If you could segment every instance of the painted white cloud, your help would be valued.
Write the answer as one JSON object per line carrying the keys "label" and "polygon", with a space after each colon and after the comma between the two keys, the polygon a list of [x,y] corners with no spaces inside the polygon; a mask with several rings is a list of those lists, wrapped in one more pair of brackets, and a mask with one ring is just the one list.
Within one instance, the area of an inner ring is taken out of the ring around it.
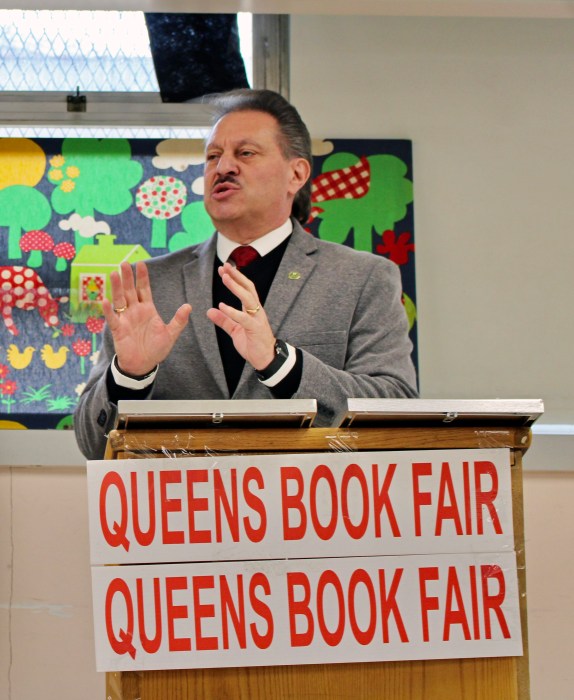
{"label": "painted white cloud", "polygon": [[109,224],[103,221],[97,221],[91,216],[82,217],[77,214],[73,214],[67,219],[62,220],[59,222],[59,226],[63,231],[72,230],[78,232],[79,235],[84,238],[92,238],[99,233],[110,234],[111,230]]}
{"label": "painted white cloud", "polygon": [[197,178],[192,182],[191,189],[193,193],[198,195],[203,196],[205,191],[205,181],[203,176]]}
{"label": "painted white cloud", "polygon": [[201,139],[169,139],[159,143],[156,148],[157,155],[152,160],[154,167],[162,170],[171,168],[179,172],[184,172],[188,167],[203,164],[205,160],[204,151],[204,141]]}

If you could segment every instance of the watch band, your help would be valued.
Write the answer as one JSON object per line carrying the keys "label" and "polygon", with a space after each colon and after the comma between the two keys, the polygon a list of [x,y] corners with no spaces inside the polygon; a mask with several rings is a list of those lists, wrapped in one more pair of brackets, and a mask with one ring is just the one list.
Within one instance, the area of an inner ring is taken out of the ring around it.
{"label": "watch band", "polygon": [[289,347],[285,341],[276,338],[274,349],[275,357],[268,366],[260,370],[255,370],[256,376],[262,381],[271,379],[280,369],[290,357]]}

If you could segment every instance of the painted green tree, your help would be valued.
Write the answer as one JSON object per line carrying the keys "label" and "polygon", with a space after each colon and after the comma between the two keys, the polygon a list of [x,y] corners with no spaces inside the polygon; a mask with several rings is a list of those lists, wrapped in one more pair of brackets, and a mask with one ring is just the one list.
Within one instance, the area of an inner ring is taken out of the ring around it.
{"label": "painted green tree", "polygon": [[[114,215],[123,213],[133,205],[134,197],[131,191],[139,182],[143,173],[143,166],[133,159],[129,141],[125,139],[82,139],[68,138],[63,141],[61,154],[50,159],[50,168],[47,175],[49,181],[55,185],[51,198],[53,209],[60,214],[68,214],[75,213],[82,217],[95,217],[96,212],[101,214]],[[88,240],[75,231],[75,246],[77,252]]]}
{"label": "painted green tree", "polygon": [[168,246],[171,253],[188,246],[203,242],[213,234],[214,230],[214,226],[201,201],[196,201],[186,206],[181,215],[181,222],[185,230],[176,233],[170,238]]}
{"label": "painted green tree", "polygon": [[[357,199],[338,198],[319,202],[318,206],[323,210],[318,216],[319,220],[318,233],[320,238],[339,243],[344,243],[353,229],[354,247],[359,250],[373,252],[373,229],[380,234],[383,230],[394,230],[394,225],[405,217],[408,205],[413,201],[413,186],[411,181],[406,178],[407,166],[401,159],[390,155],[374,155],[367,158],[370,168],[370,186],[367,194]],[[327,158],[321,171],[326,172],[355,166],[360,159],[352,153],[340,153]]]}
{"label": "painted green tree", "polygon": [[22,251],[19,244],[22,232],[43,228],[51,221],[52,211],[50,204],[45,195],[33,187],[25,185],[13,185],[0,190],[0,227],[8,227],[8,259],[15,260],[22,257]]}

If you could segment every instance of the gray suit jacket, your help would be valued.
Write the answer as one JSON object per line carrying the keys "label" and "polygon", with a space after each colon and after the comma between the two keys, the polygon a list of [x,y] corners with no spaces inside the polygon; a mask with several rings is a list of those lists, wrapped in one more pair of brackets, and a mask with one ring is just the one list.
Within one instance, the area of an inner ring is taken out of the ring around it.
{"label": "gray suit jacket", "polygon": [[[412,347],[408,335],[407,319],[401,300],[400,274],[397,266],[384,258],[313,238],[294,221],[294,230],[266,300],[265,309],[275,335],[303,351],[303,366],[300,386],[293,398],[316,398],[318,403],[317,426],[328,426],[345,407],[347,397],[416,397],[416,377],[410,355]],[[190,320],[169,357],[160,365],[150,399],[255,399],[272,398],[270,390],[257,379],[252,368],[246,363],[236,391],[229,396],[214,326],[205,313],[212,305],[212,280],[217,240],[214,236],[205,243],[147,261],[154,301],[160,315],[167,322],[182,303],[189,302],[193,308]],[[111,335],[106,328],[99,358],[91,373],[75,413],[75,430],[80,449],[90,459],[102,458],[108,432],[114,424],[117,408],[109,400],[106,385],[106,373],[114,353]]]}

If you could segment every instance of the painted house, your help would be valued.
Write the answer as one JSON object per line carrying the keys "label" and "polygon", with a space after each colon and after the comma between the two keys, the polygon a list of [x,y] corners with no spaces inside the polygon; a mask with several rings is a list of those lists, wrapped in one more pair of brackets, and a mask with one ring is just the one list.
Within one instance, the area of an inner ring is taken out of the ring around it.
{"label": "painted house", "polygon": [[115,235],[97,234],[95,244],[84,245],[78,253],[71,265],[70,284],[70,308],[71,320],[75,322],[83,322],[89,315],[102,315],[101,303],[105,297],[111,298],[110,274],[113,270],[117,270],[122,262],[126,261],[132,264],[140,260],[150,259],[150,255],[140,244],[115,244]]}

